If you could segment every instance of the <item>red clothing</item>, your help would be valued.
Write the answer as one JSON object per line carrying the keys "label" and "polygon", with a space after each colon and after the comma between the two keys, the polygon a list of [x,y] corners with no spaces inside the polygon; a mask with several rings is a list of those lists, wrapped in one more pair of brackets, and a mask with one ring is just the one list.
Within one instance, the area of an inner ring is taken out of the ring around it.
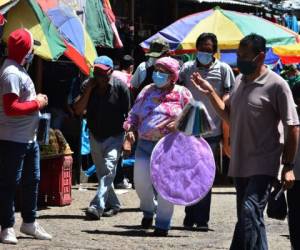
{"label": "red clothing", "polygon": [[19,99],[17,95],[12,93],[7,94],[3,95],[2,99],[3,101],[3,107],[4,111],[7,116],[17,116],[26,115],[36,111],[39,110],[39,105],[37,101],[36,100],[24,102],[19,102]]}
{"label": "red clothing", "polygon": [[17,29],[9,35],[8,42],[8,58],[13,60],[17,62],[19,64],[21,64],[23,60],[33,46],[33,39],[30,33],[25,29]]}

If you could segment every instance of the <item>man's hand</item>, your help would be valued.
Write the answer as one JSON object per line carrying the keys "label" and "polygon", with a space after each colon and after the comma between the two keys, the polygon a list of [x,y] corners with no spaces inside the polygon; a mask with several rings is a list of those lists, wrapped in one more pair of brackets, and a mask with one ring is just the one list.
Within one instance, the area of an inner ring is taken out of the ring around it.
{"label": "man's hand", "polygon": [[289,168],[285,166],[284,166],[281,173],[281,182],[283,186],[285,189],[289,189],[293,187],[295,179],[294,171]]}
{"label": "man's hand", "polygon": [[213,92],[214,90],[212,86],[209,82],[202,78],[202,76],[197,72],[196,72],[191,75],[191,81],[196,88],[201,92],[205,94],[208,94]]}
{"label": "man's hand", "polygon": [[46,95],[42,94],[38,94],[36,97],[36,101],[38,102],[39,108],[40,110],[47,106],[48,104],[48,97]]}
{"label": "man's hand", "polygon": [[94,89],[97,85],[97,83],[95,79],[93,78],[89,78],[88,82],[86,84],[86,88],[90,89]]}

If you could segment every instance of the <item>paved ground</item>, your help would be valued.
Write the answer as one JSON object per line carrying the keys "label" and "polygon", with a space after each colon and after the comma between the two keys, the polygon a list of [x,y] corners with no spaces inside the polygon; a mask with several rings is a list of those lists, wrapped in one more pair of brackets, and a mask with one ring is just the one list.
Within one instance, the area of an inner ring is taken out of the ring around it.
{"label": "paved ground", "polygon": [[[156,238],[151,236],[152,230],[145,232],[139,229],[139,224],[142,216],[138,209],[138,199],[134,190],[119,195],[123,205],[123,211],[113,218],[103,218],[99,221],[86,221],[84,215],[83,210],[91,199],[95,191],[94,185],[90,185],[87,191],[78,191],[78,187],[73,187],[73,202],[71,206],[61,207],[49,207],[39,211],[39,221],[55,238],[51,241],[44,241],[34,240],[19,233],[20,219],[19,213],[17,216],[16,230],[19,241],[18,246],[11,246],[0,244],[0,249],[34,249],[38,250],[47,249],[108,249],[128,250],[136,249],[140,250],[153,249],[183,249],[187,250],[198,249],[228,249],[230,244],[235,221],[235,194],[233,188],[214,188],[213,193],[211,220],[210,226],[212,230],[207,233],[185,231],[182,227],[182,223],[184,215],[184,211],[183,207],[176,207],[173,222],[173,227],[168,238]],[[286,221],[267,220],[267,227],[270,250],[283,250],[290,249],[289,241],[287,237],[288,231]]]}

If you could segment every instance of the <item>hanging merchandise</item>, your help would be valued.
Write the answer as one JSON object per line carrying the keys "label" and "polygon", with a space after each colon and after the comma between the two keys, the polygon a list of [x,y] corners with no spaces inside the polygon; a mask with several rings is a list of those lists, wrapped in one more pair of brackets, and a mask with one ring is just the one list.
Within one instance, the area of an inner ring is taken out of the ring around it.
{"label": "hanging merchandise", "polygon": [[113,34],[112,29],[106,16],[104,12],[102,1],[100,0],[94,1],[96,0],[88,0],[90,1],[86,1],[85,12],[86,27],[92,39],[96,46],[112,48],[114,47],[113,41],[114,37]]}
{"label": "hanging merchandise", "polygon": [[123,45],[116,27],[116,19],[111,7],[110,2],[107,0],[73,0],[77,2],[77,10],[79,14],[81,19],[85,25],[85,26],[95,45],[100,47],[111,48],[119,48],[123,47]]}
{"label": "hanging merchandise", "polygon": [[114,34],[114,44],[115,48],[122,48],[123,46],[122,42],[119,36],[119,34],[117,30],[116,23],[116,19],[111,7],[110,2],[109,0],[102,0],[104,11],[110,23],[112,30]]}
{"label": "hanging merchandise", "polygon": [[298,21],[296,16],[291,14],[288,14],[284,16],[284,21],[287,27],[297,33],[299,32],[299,28]]}
{"label": "hanging merchandise", "polygon": [[202,102],[200,102],[192,100],[191,102],[186,105],[176,122],[178,130],[188,135],[201,136],[205,135],[212,131],[215,127],[215,126],[205,107]]}

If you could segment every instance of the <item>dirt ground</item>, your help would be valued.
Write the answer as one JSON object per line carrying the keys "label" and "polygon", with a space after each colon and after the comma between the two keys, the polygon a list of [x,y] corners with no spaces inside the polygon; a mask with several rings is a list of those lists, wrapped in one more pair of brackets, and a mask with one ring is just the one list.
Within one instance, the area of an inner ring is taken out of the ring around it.
{"label": "dirt ground", "polygon": [[[15,227],[17,235],[19,241],[17,246],[4,245],[0,243],[0,249],[34,249],[38,250],[49,249],[105,249],[110,250],[115,249],[119,250],[134,249],[142,250],[151,249],[184,249],[188,250],[197,249],[228,249],[231,241],[235,220],[235,194],[233,188],[213,188],[213,194],[210,226],[211,230],[206,233],[194,231],[187,231],[183,229],[182,224],[184,216],[184,208],[177,206],[174,213],[172,227],[169,237],[165,238],[159,238],[151,236],[152,230],[146,232],[140,229],[139,226],[142,216],[138,209],[138,199],[134,190],[120,194],[119,195],[123,205],[123,209],[117,216],[109,218],[103,218],[99,221],[89,221],[85,220],[83,209],[86,208],[96,189],[95,185],[89,184],[86,191],[79,191],[78,187],[73,187],[72,194],[73,201],[72,205],[63,207],[49,207],[39,210],[38,215],[38,220],[48,232],[54,236],[52,241],[43,241],[35,240],[23,235],[19,232],[20,222],[20,215],[17,213],[17,222]],[[266,223],[270,250],[283,250],[290,249],[288,234],[287,222],[267,219]],[[124,190],[117,190],[120,193]]]}

